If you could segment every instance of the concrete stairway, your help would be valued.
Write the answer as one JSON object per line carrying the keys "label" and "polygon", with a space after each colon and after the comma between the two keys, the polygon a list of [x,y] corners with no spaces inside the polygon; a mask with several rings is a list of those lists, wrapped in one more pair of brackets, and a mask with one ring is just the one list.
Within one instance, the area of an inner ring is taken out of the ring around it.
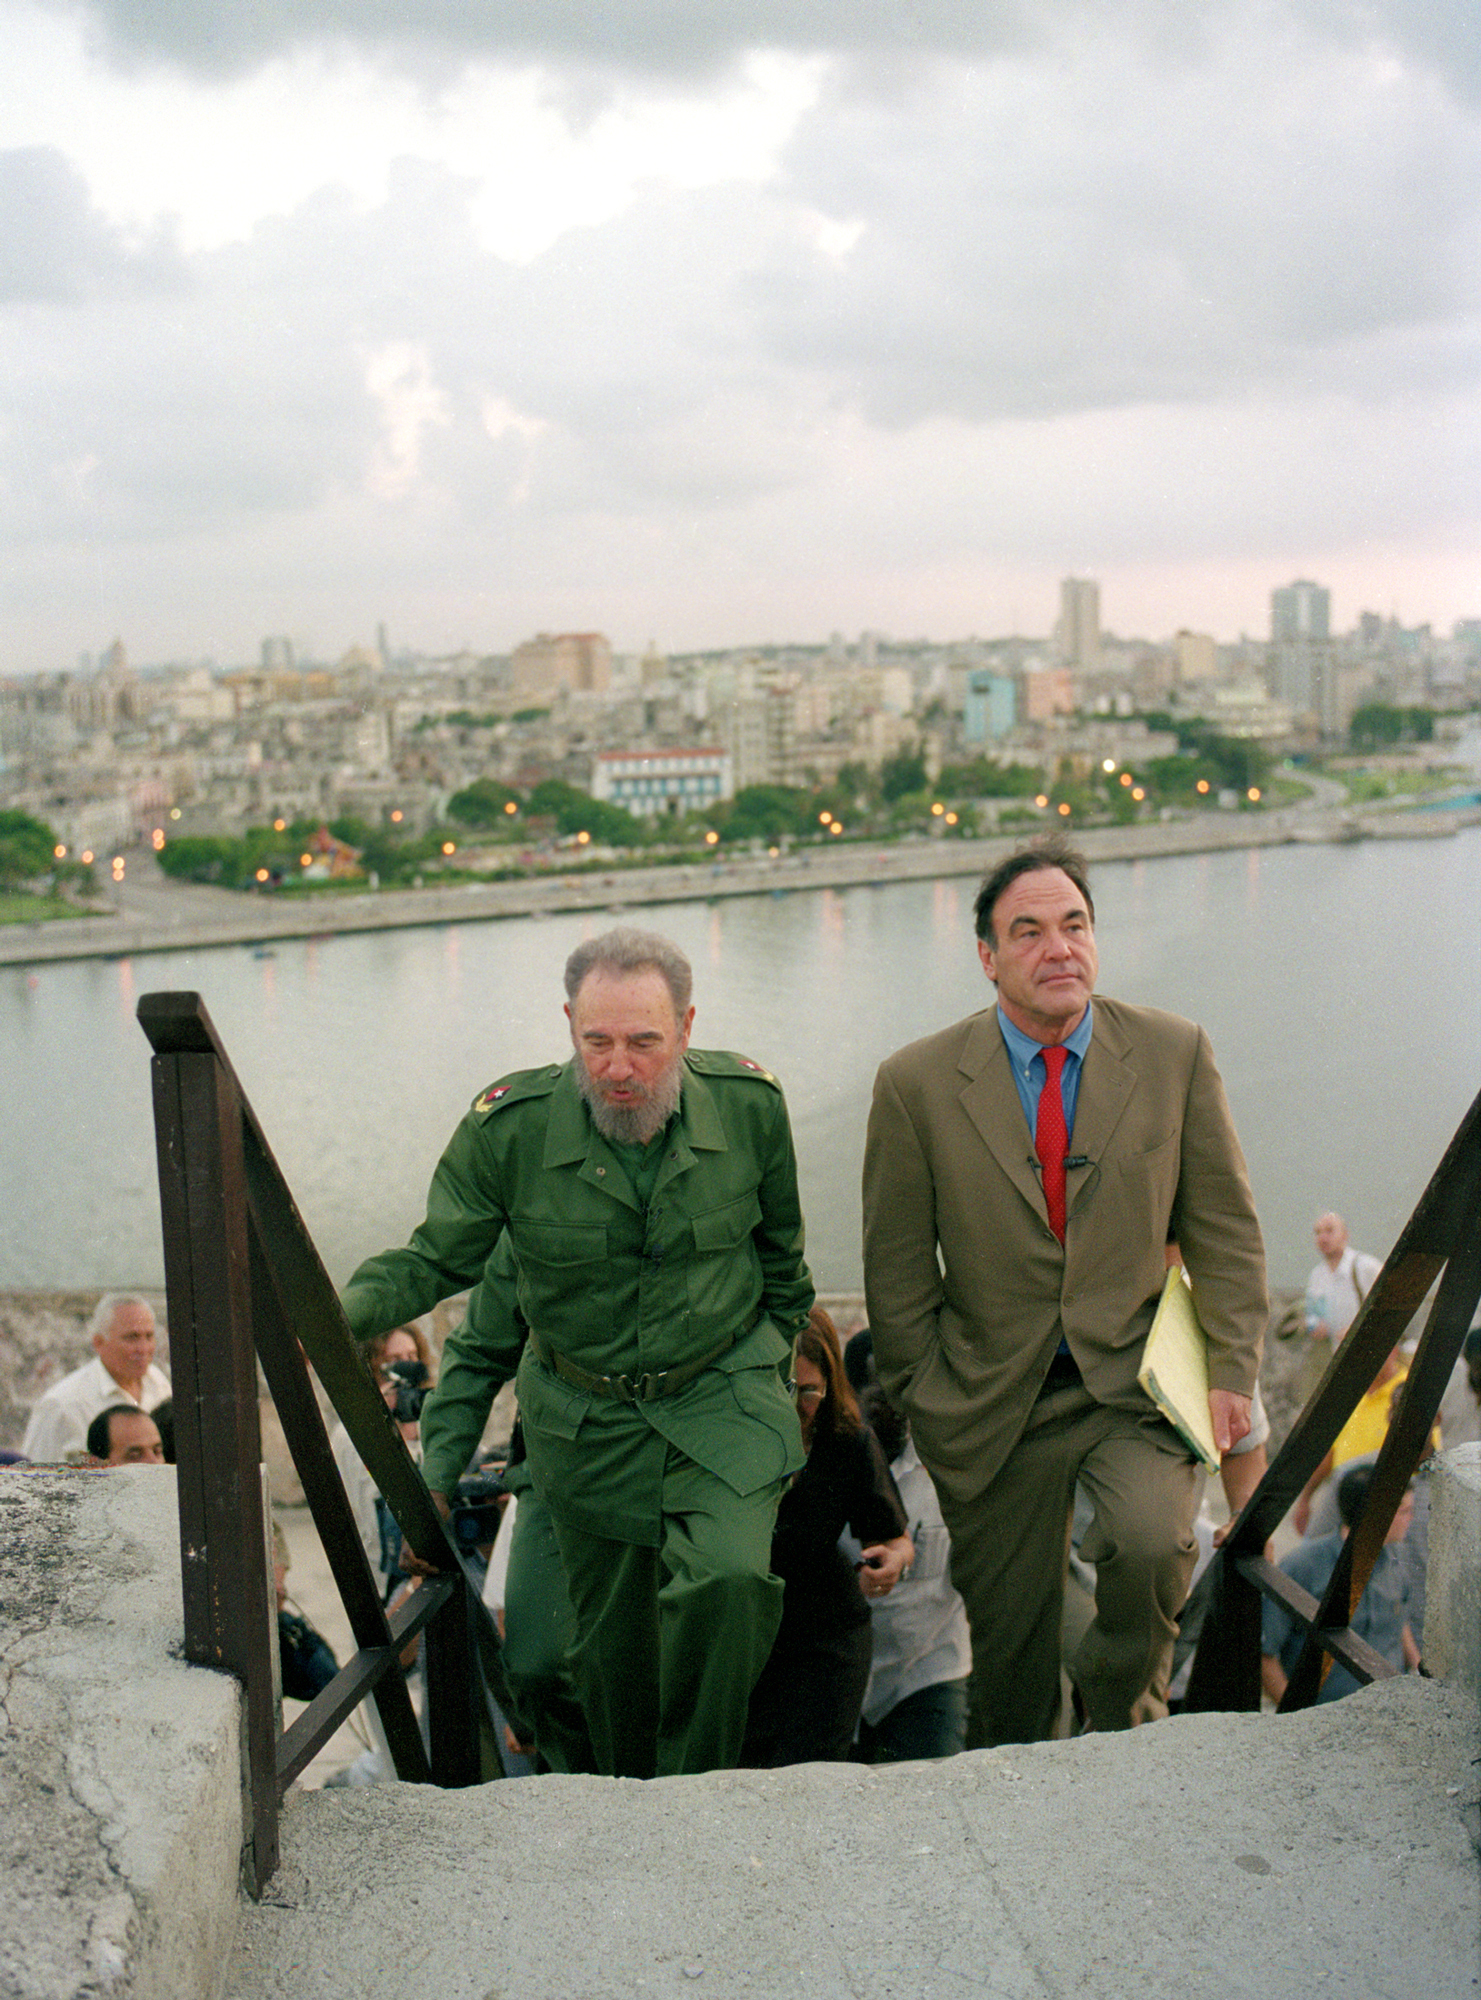
{"label": "concrete stairway", "polygon": [[0,1893],[0,1995],[229,1996],[229,2000],[401,2000],[564,2000],[693,1992],[719,2000],[968,2000],[1121,2000],[1130,1995],[1441,1999],[1481,1993],[1481,1880],[1476,1869],[1481,1732],[1473,1691],[1477,1670],[1481,1449],[1436,1498],[1430,1596],[1448,1630],[1447,1681],[1397,1680],[1299,1717],[1188,1717],[1137,1732],[880,1771],[819,1766],[634,1785],[587,1779],[523,1780],[456,1794],[399,1786],[291,1797],[283,1815],[283,1864],[261,1906],[237,1905],[232,1865],[238,1835],[233,1684],[169,1657],[180,1624],[172,1481],[157,1471],[0,1477],[6,1595],[0,1804],[8,1866]]}

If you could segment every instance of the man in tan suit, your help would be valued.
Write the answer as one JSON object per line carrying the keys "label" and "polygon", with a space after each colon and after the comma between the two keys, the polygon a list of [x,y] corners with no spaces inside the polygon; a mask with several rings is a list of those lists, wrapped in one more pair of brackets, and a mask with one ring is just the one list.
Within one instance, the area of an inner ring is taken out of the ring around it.
{"label": "man in tan suit", "polygon": [[1194,1561],[1195,1462],[1136,1382],[1143,1345],[1165,1274],[1164,1245],[1177,1238],[1208,1338],[1211,1417],[1223,1452],[1246,1434],[1267,1312],[1263,1248],[1244,1163],[1206,1035],[1180,1017],[1097,998],[1093,905],[1082,857],[1054,839],[1012,855],[986,879],[975,907],[979,954],[998,1004],[896,1053],[878,1071],[863,1168],[865,1284],[881,1381],[908,1415],[917,1449],[935,1480],[953,1547],[953,1577],[968,1607],[974,1658],[968,1747],[1051,1736],[1058,1717],[1060,1621],[1071,1503],[1078,1478],[1096,1510],[1080,1554],[1097,1568],[1096,1616],[1071,1667],[1091,1727],[1120,1728],[1167,1713],[1162,1696],[1176,1623]]}

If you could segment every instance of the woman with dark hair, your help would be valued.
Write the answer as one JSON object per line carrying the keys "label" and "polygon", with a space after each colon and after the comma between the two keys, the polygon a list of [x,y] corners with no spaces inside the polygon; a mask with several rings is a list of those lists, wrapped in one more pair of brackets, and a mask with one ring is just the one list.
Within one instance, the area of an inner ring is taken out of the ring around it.
{"label": "woman with dark hair", "polygon": [[[383,1576],[383,1593],[389,1596],[393,1582],[402,1580],[384,1568],[389,1555],[383,1533],[376,1485],[358,1455],[342,1422],[337,1421],[330,1434],[331,1450],[351,1504],[372,1571]],[[359,1345],[362,1355],[388,1407],[396,1411],[402,1382],[390,1372],[393,1365],[421,1369],[420,1383],[411,1384],[414,1402],[416,1389],[429,1387],[434,1370],[432,1351],[422,1328],[413,1322],[376,1335]],[[409,1417],[398,1424],[412,1457],[420,1462],[419,1421]]]}
{"label": "woman with dark hair", "polygon": [[[781,1500],[772,1546],[772,1570],[785,1584],[781,1624],[772,1653],[751,1697],[741,1766],[773,1768],[797,1762],[848,1760],[866,1686],[871,1658],[870,1600],[887,1595],[913,1560],[907,1517],[880,1447],[860,1415],[857,1399],[845,1376],[838,1335],[828,1314],[815,1307],[797,1343],[794,1371],[806,1462]],[[837,1546],[846,1525],[863,1547],[857,1569]]]}

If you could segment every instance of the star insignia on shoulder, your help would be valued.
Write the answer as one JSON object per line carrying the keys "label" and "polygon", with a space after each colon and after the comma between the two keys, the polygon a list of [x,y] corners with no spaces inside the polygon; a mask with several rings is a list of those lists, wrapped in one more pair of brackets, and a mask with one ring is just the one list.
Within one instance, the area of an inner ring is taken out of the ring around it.
{"label": "star insignia on shoulder", "polygon": [[488,1088],[476,1101],[474,1108],[476,1112],[486,1111],[508,1094],[511,1087],[508,1083]]}

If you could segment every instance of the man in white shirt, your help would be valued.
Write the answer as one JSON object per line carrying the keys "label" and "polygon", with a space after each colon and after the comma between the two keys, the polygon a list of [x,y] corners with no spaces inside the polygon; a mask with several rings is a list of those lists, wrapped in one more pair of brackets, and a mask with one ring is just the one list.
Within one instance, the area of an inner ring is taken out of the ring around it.
{"label": "man in white shirt", "polygon": [[89,1330],[95,1358],[58,1380],[35,1405],[23,1439],[22,1453],[35,1464],[54,1464],[84,1454],[89,1423],[105,1409],[127,1399],[148,1413],[171,1396],[170,1380],[153,1362],[156,1340],[155,1317],[149,1302],[134,1294],[105,1294],[93,1313]]}
{"label": "man in white shirt", "polygon": [[1327,1341],[1335,1350],[1365,1301],[1382,1268],[1379,1259],[1351,1248],[1344,1218],[1332,1211],[1321,1215],[1314,1226],[1314,1238],[1322,1260],[1313,1268],[1306,1287],[1306,1325],[1313,1339]]}

